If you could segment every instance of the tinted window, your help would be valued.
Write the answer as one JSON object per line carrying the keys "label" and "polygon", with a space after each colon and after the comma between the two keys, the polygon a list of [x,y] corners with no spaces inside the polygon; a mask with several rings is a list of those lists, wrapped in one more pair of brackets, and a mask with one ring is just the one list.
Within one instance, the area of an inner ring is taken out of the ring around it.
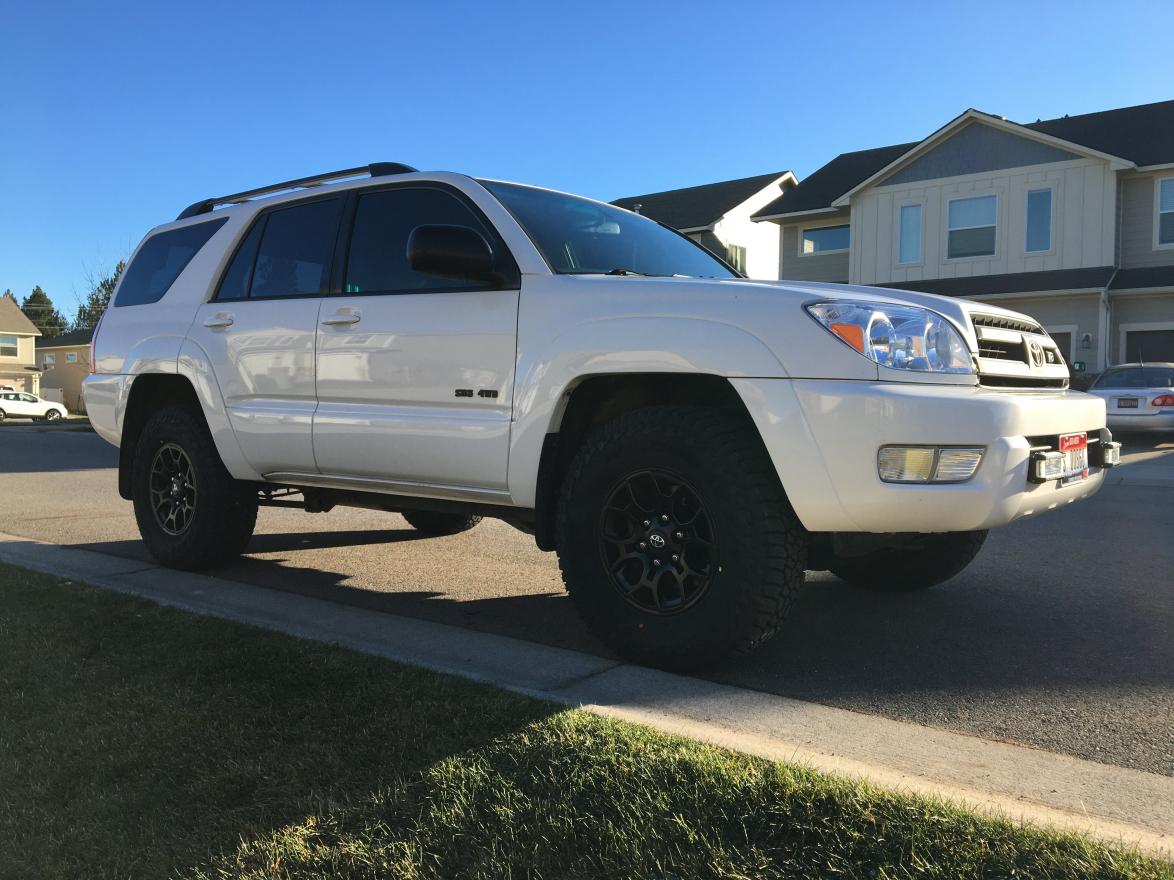
{"label": "tinted window", "polygon": [[417,273],[407,263],[407,241],[415,226],[428,224],[455,225],[474,228],[488,239],[488,231],[468,207],[453,196],[438,189],[389,189],[362,195],[358,201],[348,255],[345,289],[349,293],[369,293],[433,289],[474,288],[486,286],[475,282],[465,282]]}
{"label": "tinted window", "polygon": [[227,217],[159,233],[151,237],[143,244],[123,275],[114,304],[117,307],[153,303],[160,300],[193,257],[224,224]]}
{"label": "tinted window", "polygon": [[536,188],[490,181],[480,181],[513,215],[554,271],[565,274],[599,274],[617,270],[626,270],[644,275],[731,278],[733,273],[701,246],[645,217],[608,205],[573,196]]}
{"label": "tinted window", "polygon": [[1174,368],[1164,367],[1130,367],[1106,372],[1096,381],[1093,387],[1099,389],[1130,388],[1165,388],[1174,387]]}
{"label": "tinted window", "polygon": [[323,293],[328,289],[331,258],[335,244],[340,200],[331,199],[274,211],[268,214],[255,263],[249,295],[253,297],[268,297]]}
{"label": "tinted window", "polygon": [[239,248],[221,282],[216,299],[223,300],[239,299],[247,297],[255,259],[262,234],[265,228],[265,217],[256,222]]}

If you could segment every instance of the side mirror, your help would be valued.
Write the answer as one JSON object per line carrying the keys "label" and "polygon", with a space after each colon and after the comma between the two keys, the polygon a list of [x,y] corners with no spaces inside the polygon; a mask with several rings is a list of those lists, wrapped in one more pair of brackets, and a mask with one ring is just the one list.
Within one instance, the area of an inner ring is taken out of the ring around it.
{"label": "side mirror", "polygon": [[489,282],[500,282],[491,246],[479,232],[469,227],[452,225],[421,225],[412,230],[407,242],[407,261],[413,270],[424,274],[464,281]]}

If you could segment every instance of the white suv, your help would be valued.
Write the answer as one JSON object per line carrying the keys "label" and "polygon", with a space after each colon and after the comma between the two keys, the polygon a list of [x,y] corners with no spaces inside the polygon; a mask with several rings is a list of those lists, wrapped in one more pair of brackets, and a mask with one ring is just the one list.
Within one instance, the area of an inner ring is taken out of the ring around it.
{"label": "white suv", "polygon": [[1107,430],[1104,401],[1068,390],[1068,372],[1057,347],[1034,320],[993,306],[909,292],[813,283],[750,281],[683,236],[647,218],[602,203],[543,189],[383,163],[200,202],[146,236],[127,268],[98,331],[84,398],[95,430],[121,449],[119,481],[150,552],[165,565],[194,569],[222,563],[246,548],[259,506],[299,498],[308,512],[349,504],[403,513],[414,527],[439,536],[469,529],[487,514],[532,533],[541,549],[556,550],[572,601],[599,636],[626,657],[672,668],[699,666],[758,645],[774,633],[809,570],[829,570],[862,588],[919,590],[951,577],[972,561],[989,529],[1093,495],[1120,451]]}
{"label": "white suv", "polygon": [[27,418],[37,421],[54,421],[67,417],[67,411],[64,406],[55,402],[45,400],[29,393],[12,390],[10,386],[5,386],[8,390],[0,387],[0,421],[11,418]]}

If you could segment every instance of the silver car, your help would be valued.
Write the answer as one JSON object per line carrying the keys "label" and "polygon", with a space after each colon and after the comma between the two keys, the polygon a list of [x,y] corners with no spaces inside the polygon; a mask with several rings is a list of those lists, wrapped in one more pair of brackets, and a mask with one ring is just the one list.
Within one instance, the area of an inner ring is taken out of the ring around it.
{"label": "silver car", "polygon": [[1112,367],[1100,375],[1087,392],[1105,399],[1107,408],[1108,426],[1114,432],[1166,431],[1174,433],[1174,362],[1125,364]]}

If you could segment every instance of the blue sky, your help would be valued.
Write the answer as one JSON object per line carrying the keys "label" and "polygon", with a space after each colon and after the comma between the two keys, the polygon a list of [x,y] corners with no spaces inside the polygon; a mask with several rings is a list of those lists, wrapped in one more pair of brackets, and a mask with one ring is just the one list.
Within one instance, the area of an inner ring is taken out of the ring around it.
{"label": "blue sky", "polygon": [[541,184],[605,199],[790,168],[803,177],[840,152],[918,139],[972,105],[1020,122],[1174,98],[1174,5],[1166,1],[1115,4],[1073,2],[949,3],[709,2],[363,3],[235,2],[70,4],[0,0],[0,167],[4,173],[0,219],[0,285],[22,296],[39,283],[69,316],[90,272],[111,268],[148,230],[199,198],[320,171],[384,160]]}

